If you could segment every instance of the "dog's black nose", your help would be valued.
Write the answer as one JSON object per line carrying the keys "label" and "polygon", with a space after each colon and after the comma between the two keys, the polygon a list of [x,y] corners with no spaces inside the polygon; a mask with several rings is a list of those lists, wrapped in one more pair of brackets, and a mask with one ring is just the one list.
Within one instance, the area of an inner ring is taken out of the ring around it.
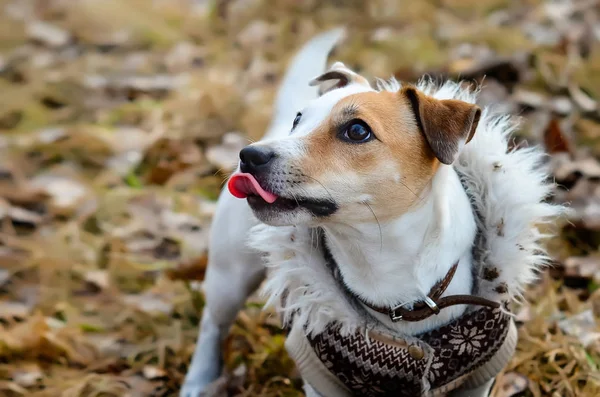
{"label": "dog's black nose", "polygon": [[275,153],[267,147],[255,146],[248,146],[240,151],[240,155],[239,156],[241,161],[240,166],[242,172],[250,172],[257,171],[268,164],[275,157]]}

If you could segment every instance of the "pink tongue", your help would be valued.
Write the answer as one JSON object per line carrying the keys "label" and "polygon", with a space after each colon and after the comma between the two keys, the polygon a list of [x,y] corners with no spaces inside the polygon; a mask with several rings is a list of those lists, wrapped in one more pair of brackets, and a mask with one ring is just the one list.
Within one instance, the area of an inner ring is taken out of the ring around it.
{"label": "pink tongue", "polygon": [[232,195],[238,198],[246,198],[250,195],[258,195],[265,201],[271,204],[278,198],[275,194],[265,191],[251,174],[245,173],[237,173],[232,175],[228,183],[228,189]]}

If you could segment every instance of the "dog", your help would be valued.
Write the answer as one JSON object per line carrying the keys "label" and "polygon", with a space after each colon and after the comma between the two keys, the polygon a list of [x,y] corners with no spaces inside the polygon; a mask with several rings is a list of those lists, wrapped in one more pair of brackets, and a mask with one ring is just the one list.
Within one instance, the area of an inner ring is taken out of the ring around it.
{"label": "dog", "polygon": [[508,150],[508,138],[516,127],[512,119],[476,105],[476,93],[450,81],[440,85],[424,79],[415,86],[380,80],[374,88],[367,79],[338,62],[325,71],[328,54],[345,33],[340,28],[314,37],[295,57],[283,81],[276,103],[274,119],[265,138],[242,149],[239,164],[220,196],[212,227],[208,269],[204,286],[206,299],[196,350],[180,395],[188,397],[199,395],[221,373],[221,344],[245,300],[266,278],[265,264],[271,269],[265,290],[289,331],[286,347],[303,376],[307,396],[394,395],[428,395],[487,396],[497,373],[505,366],[516,348],[516,329],[505,303],[516,297],[548,260],[536,225],[554,222],[564,208],[544,202],[552,190],[539,148]]}

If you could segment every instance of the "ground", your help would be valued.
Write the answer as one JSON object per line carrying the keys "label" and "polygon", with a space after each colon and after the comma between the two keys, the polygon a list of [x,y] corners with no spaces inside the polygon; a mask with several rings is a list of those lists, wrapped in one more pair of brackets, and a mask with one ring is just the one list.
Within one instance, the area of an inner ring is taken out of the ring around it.
{"label": "ground", "polygon": [[[600,312],[600,164],[596,159],[600,152],[600,14],[597,1],[488,0],[356,1],[278,0],[0,0],[0,396],[175,396],[192,354],[203,300],[199,287],[206,267],[207,233],[219,188],[230,171],[240,147],[262,135],[269,121],[274,93],[289,58],[302,43],[323,29],[344,24],[350,33],[332,57],[372,78],[393,76],[410,82],[425,74],[441,78],[461,78],[473,85],[482,84],[481,101],[524,118],[514,142],[518,146],[545,144],[558,186],[550,200],[570,203],[574,211],[550,246],[555,262],[525,294],[529,303],[514,306],[520,333],[519,350],[494,387],[493,396],[600,396],[600,349],[598,319]],[[256,396],[301,396],[300,380],[283,347],[284,336],[276,316],[252,298],[238,318],[226,345],[227,372],[215,387],[217,395]]]}

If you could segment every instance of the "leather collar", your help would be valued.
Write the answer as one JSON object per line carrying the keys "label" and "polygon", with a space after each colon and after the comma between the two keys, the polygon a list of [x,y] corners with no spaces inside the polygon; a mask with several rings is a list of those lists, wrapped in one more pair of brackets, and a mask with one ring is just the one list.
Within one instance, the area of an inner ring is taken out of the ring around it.
{"label": "leather collar", "polygon": [[441,297],[451,282],[458,266],[458,261],[452,266],[444,278],[435,283],[425,299],[414,303],[412,309],[403,307],[407,303],[399,304],[393,307],[387,307],[374,305],[366,301],[352,292],[343,281],[339,268],[327,244],[325,231],[321,229],[320,234],[321,245],[323,249],[324,258],[333,275],[340,283],[346,291],[347,294],[369,308],[377,312],[388,315],[392,322],[402,321],[415,322],[423,320],[435,314],[439,314],[440,310],[450,306],[459,305],[475,305],[496,308],[501,305],[497,302],[473,295],[454,295]]}

